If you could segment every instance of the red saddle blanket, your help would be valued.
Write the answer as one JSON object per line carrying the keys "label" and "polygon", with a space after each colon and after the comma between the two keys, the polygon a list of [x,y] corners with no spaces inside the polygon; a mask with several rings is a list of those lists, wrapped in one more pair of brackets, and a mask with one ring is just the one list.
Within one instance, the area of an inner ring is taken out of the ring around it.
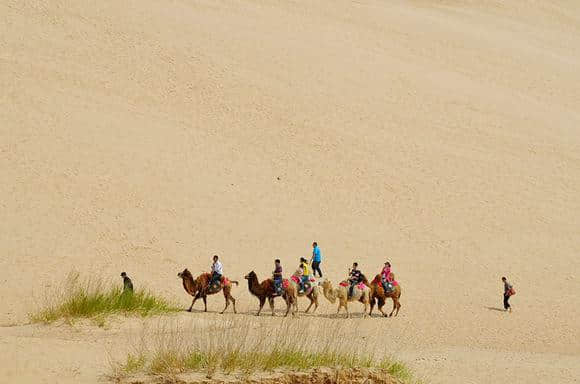
{"label": "red saddle blanket", "polygon": [[[361,290],[364,290],[365,286],[366,285],[362,282],[356,285],[357,288]],[[342,282],[338,284],[343,287],[348,287],[351,285],[346,281],[342,281]]]}

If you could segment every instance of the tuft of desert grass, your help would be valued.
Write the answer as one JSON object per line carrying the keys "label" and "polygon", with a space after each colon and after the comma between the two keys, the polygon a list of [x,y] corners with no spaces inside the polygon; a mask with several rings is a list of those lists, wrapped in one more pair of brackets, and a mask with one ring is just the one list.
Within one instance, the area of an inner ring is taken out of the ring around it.
{"label": "tuft of desert grass", "polygon": [[157,296],[144,289],[138,289],[133,292],[123,292],[122,287],[106,284],[101,280],[90,279],[83,281],[78,273],[70,273],[65,283],[44,300],[44,305],[36,312],[29,315],[31,321],[49,323],[62,319],[69,322],[77,318],[93,318],[98,326],[104,326],[104,320],[106,316],[117,314],[147,316],[179,311],[180,309],[167,300]]}
{"label": "tuft of desert grass", "polygon": [[[318,368],[333,368],[340,369],[363,368],[376,369],[386,373],[403,383],[414,383],[413,377],[410,370],[402,363],[385,355],[375,346],[357,338],[356,327],[352,329],[345,325],[329,328],[319,329],[310,322],[281,320],[279,325],[274,327],[264,327],[239,317],[218,322],[192,322],[191,327],[183,328],[178,324],[171,328],[166,321],[157,330],[145,330],[144,344],[137,349],[144,351],[139,360],[139,372],[157,376],[170,375],[192,372],[203,373],[208,379],[219,373],[248,376],[253,373],[283,370],[292,371],[306,371]],[[121,362],[117,370],[125,372],[134,372],[134,362],[128,358],[126,362]]]}

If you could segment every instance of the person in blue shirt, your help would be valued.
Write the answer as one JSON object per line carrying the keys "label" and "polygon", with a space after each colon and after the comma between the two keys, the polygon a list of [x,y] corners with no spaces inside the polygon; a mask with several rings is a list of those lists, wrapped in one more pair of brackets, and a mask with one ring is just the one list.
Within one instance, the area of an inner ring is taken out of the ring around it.
{"label": "person in blue shirt", "polygon": [[320,268],[321,258],[321,252],[319,247],[318,246],[317,242],[312,243],[313,249],[311,261],[313,273],[314,277],[315,276],[317,271],[319,275],[319,277],[322,277],[322,273]]}

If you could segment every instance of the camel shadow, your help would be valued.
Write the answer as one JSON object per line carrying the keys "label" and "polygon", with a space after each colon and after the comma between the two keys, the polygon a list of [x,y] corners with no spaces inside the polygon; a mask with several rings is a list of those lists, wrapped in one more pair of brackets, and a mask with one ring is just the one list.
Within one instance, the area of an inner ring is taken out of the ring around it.
{"label": "camel shadow", "polygon": [[[330,314],[318,314],[315,316],[321,318],[334,319],[346,319],[346,314],[343,312],[339,314],[334,313]],[[364,314],[362,313],[356,313],[351,312],[349,318],[352,319],[362,319]]]}
{"label": "camel shadow", "polygon": [[494,307],[487,306],[483,307],[491,311],[496,311],[505,312],[505,310],[501,308],[495,307]]}

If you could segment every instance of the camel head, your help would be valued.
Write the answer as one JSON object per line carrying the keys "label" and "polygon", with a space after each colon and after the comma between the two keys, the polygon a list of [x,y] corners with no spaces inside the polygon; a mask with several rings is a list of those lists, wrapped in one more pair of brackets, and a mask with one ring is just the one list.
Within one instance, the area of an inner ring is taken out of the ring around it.
{"label": "camel head", "polygon": [[253,271],[250,272],[246,275],[243,277],[248,280],[252,280],[257,279],[257,276],[255,272]]}
{"label": "camel head", "polygon": [[187,268],[177,274],[177,276],[182,279],[192,279],[193,281],[193,276],[191,274],[188,270]]}
{"label": "camel head", "polygon": [[332,289],[332,284],[329,280],[325,278],[324,280],[318,283],[318,285],[324,287],[322,288],[328,290]]}

